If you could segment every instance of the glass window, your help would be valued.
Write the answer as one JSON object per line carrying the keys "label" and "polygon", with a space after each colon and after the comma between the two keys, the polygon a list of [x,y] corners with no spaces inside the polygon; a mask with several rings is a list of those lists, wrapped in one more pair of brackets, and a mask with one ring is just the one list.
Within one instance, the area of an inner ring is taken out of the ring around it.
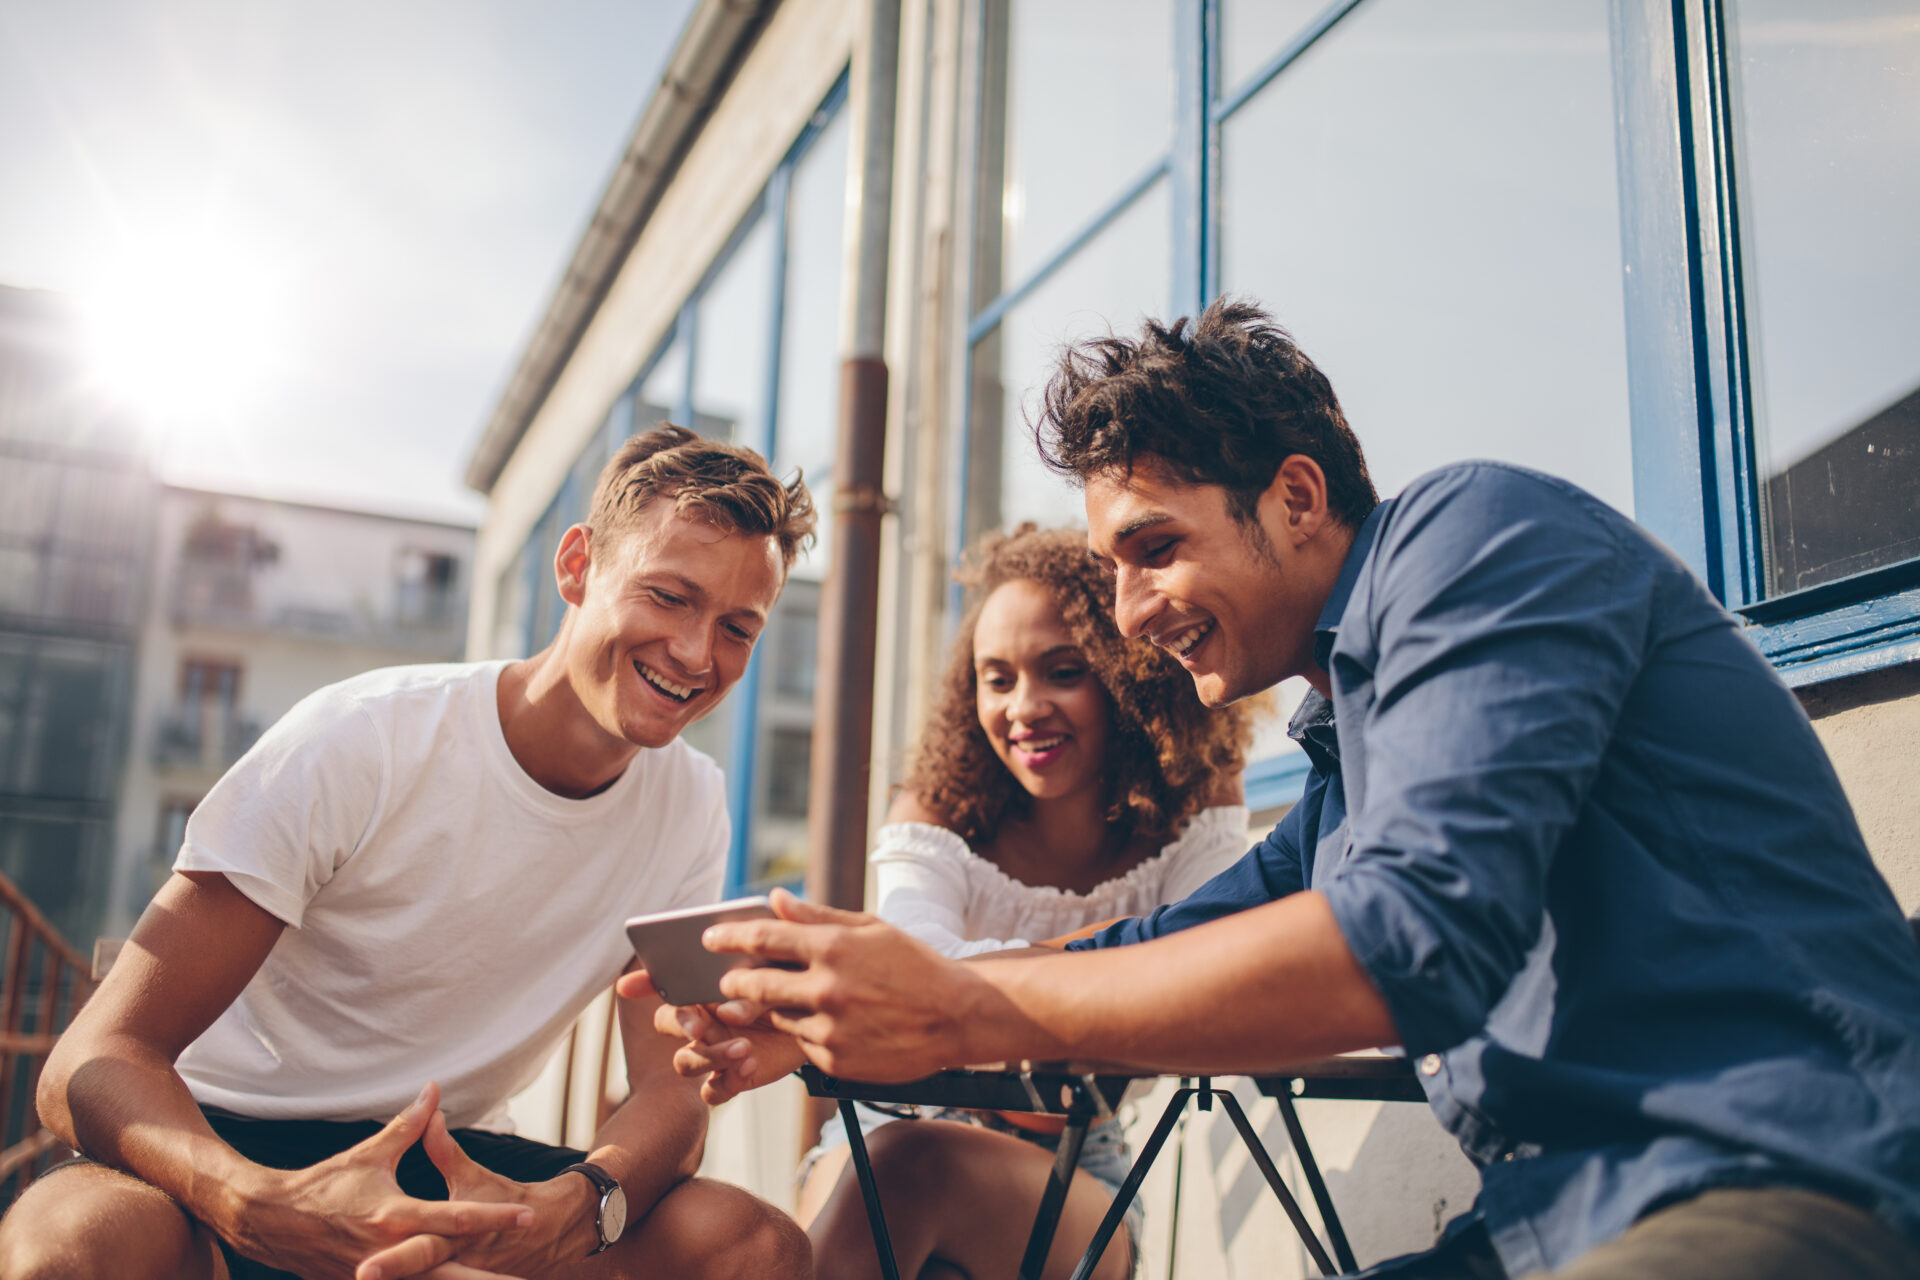
{"label": "glass window", "polygon": [[969,539],[989,529],[1028,520],[1050,525],[1083,523],[1083,506],[1077,492],[1041,466],[1028,431],[1042,389],[1062,345],[1108,332],[1134,330],[1143,316],[1164,316],[1170,296],[1170,201],[1165,180],[1152,186],[1111,225],[1004,316],[1000,325],[975,347],[971,448],[976,461],[970,468]]}
{"label": "glass window", "polygon": [[765,449],[769,360],[768,344],[772,335],[774,224],[763,216],[750,228],[697,302],[692,393],[694,421],[686,424],[705,437]]}
{"label": "glass window", "polygon": [[1260,68],[1306,27],[1309,20],[1325,9],[1328,0],[1221,0],[1219,7],[1219,86],[1223,93],[1236,92],[1249,75]]}
{"label": "glass window", "polygon": [[643,432],[668,421],[683,423],[690,415],[686,412],[687,376],[686,342],[676,335],[658,358],[638,388],[633,414],[633,433]]}
{"label": "glass window", "polygon": [[1734,0],[1727,9],[1735,155],[1751,398],[1762,493],[1769,594],[1787,593],[1920,555],[1920,219],[1920,3],[1907,0]]}
{"label": "glass window", "polygon": [[[1005,67],[1004,92],[988,81],[982,125],[982,233],[988,252],[979,262],[993,278],[982,278],[977,307],[1023,279],[1168,150],[1174,117],[1173,0],[1004,0],[988,7],[986,58],[991,68]],[[1004,63],[992,48],[1004,39]],[[1004,117],[992,120],[994,106],[1003,106]]]}
{"label": "glass window", "polygon": [[1329,376],[1363,445],[1383,496],[1436,465],[1473,456],[1511,460],[1573,479],[1628,513],[1633,506],[1607,3],[1601,0],[1542,5],[1525,0],[1463,0],[1440,6],[1413,0],[1375,0],[1360,7],[1226,122],[1221,140],[1221,287],[1266,305]]}
{"label": "glass window", "polygon": [[821,131],[795,169],[788,197],[788,235],[777,429],[773,465],[782,478],[798,466],[816,500],[818,517],[816,546],[793,566],[795,577],[821,578],[829,561],[831,476],[838,420],[842,280],[845,258],[844,226],[849,127],[847,113],[841,112]]}

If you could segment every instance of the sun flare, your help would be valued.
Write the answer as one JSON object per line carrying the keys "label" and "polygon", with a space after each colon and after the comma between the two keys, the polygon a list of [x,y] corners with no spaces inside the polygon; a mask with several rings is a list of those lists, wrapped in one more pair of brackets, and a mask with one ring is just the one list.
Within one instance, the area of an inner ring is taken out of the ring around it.
{"label": "sun flare", "polygon": [[94,375],[103,386],[165,432],[231,427],[252,408],[281,361],[283,337],[279,301],[283,271],[240,238],[203,231],[170,234],[151,230],[103,258],[97,284],[85,294],[88,343]]}

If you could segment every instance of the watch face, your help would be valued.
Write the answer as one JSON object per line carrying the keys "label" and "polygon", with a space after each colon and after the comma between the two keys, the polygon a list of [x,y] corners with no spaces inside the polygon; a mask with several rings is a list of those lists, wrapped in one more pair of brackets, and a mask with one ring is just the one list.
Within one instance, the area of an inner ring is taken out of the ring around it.
{"label": "watch face", "polygon": [[617,1184],[607,1193],[601,1205],[600,1228],[603,1240],[609,1244],[618,1240],[623,1233],[627,1218],[627,1205],[623,1190]]}

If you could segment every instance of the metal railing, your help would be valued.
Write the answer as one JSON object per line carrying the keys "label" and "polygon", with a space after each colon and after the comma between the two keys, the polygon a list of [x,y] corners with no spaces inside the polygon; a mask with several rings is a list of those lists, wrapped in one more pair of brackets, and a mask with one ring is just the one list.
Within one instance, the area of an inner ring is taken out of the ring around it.
{"label": "metal railing", "polygon": [[4,930],[4,969],[0,971],[0,1206],[8,1204],[52,1161],[65,1152],[58,1140],[41,1125],[33,1099],[42,1068],[56,1040],[94,988],[89,961],[64,940],[8,878],[0,875],[0,925]]}

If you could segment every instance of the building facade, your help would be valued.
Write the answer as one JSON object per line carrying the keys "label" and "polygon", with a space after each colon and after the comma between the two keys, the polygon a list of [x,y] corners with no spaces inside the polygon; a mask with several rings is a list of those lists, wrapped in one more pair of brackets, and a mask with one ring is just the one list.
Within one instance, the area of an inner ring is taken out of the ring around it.
{"label": "building facade", "polygon": [[140,619],[126,755],[114,825],[111,893],[101,932],[122,936],[172,867],[191,810],[222,773],[301,697],[323,686],[372,669],[401,664],[458,660],[464,646],[474,531],[467,526],[175,486],[160,488],[151,557],[153,586]]}
{"label": "building facade", "polygon": [[64,936],[85,950],[110,894],[115,796],[125,755],[137,630],[146,595],[142,570],[150,546],[157,492],[144,439],[131,421],[87,382],[79,321],[69,301],[49,293],[0,287],[0,869]]}
{"label": "building facade", "polygon": [[[885,354],[891,373],[872,801],[878,813],[920,721],[958,604],[948,578],[959,548],[981,532],[1023,519],[1075,523],[1078,499],[1039,469],[1024,432],[1049,361],[1062,342],[1194,312],[1224,292],[1265,304],[1332,378],[1385,495],[1436,464],[1478,456],[1516,461],[1577,481],[1660,536],[1716,590],[1815,717],[1880,863],[1908,912],[1920,902],[1920,244],[1919,2],[1893,0],[903,0]],[[703,3],[475,457],[468,478],[490,501],[478,542],[469,653],[514,656],[544,644],[557,620],[549,560],[613,441],[659,415],[742,441],[805,473],[829,511],[837,385],[851,268],[846,210],[860,208],[865,13],[853,0],[785,0],[746,6]],[[829,544],[814,551],[744,685],[701,732],[733,783],[736,887],[789,879],[793,872],[814,587],[834,564]],[[1472,1175],[1425,1115],[1387,1105],[1324,1104],[1307,1119],[1338,1199],[1371,1206],[1351,1231],[1363,1262],[1420,1245],[1472,1196]],[[1192,1195],[1213,1197],[1146,1249],[1149,1274],[1163,1274],[1191,1249],[1272,1274],[1286,1235],[1222,1132],[1197,1124],[1185,1141]],[[1292,801],[1304,769],[1274,721],[1263,731],[1247,786],[1263,821]],[[1168,1221],[1167,1185],[1148,1183],[1154,1221]]]}

